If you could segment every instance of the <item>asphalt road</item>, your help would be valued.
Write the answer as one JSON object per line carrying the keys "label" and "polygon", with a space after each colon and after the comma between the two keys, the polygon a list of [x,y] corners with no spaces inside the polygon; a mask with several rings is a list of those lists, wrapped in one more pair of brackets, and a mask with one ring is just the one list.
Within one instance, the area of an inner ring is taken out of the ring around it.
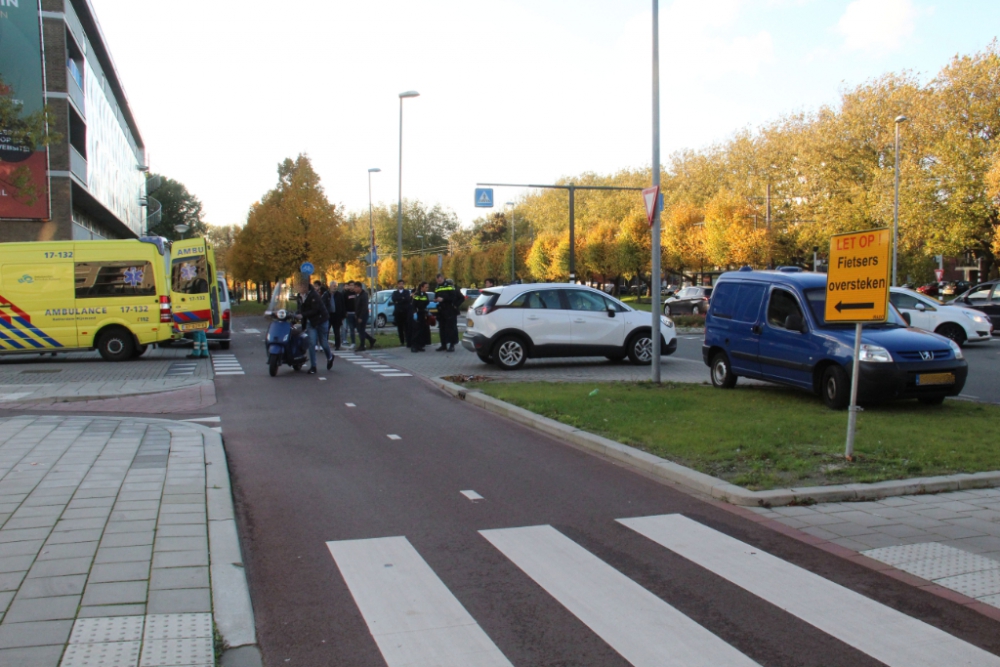
{"label": "asphalt road", "polygon": [[[969,372],[967,381],[961,396],[973,400],[1000,404],[1000,337],[995,337],[989,341],[967,344],[963,349],[963,353],[969,365]],[[686,359],[702,361],[702,336],[680,334],[678,348],[674,356]],[[705,380],[709,380],[708,367],[705,366]]]}
{"label": "asphalt road", "polygon": [[[261,345],[249,335],[232,346],[247,375],[217,377],[216,383],[260,645],[267,665],[516,665],[520,667],[583,665],[682,665],[855,666],[941,664],[1000,665],[1000,659],[973,647],[1000,654],[996,623],[960,606],[781,535],[624,468],[452,399],[417,377],[384,377],[340,357],[331,372],[312,376],[282,368],[277,378],[268,377]],[[679,514],[686,518],[652,519],[648,529],[666,528],[662,539],[683,538],[669,549],[615,520]],[[432,658],[406,662],[399,657],[404,648]],[[462,652],[458,658],[441,655],[444,646]]]}

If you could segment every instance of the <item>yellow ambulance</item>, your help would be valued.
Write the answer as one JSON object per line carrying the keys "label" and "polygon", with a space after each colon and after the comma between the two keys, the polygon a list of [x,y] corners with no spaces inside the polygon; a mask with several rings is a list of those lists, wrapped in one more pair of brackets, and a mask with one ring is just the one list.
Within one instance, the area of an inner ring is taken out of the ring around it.
{"label": "yellow ambulance", "polygon": [[46,353],[97,349],[105,360],[120,361],[143,355],[149,345],[178,337],[180,332],[212,327],[219,319],[217,294],[213,294],[215,269],[214,254],[204,239],[198,238],[169,243],[165,239],[149,237],[135,240],[9,243],[0,243],[0,354]]}

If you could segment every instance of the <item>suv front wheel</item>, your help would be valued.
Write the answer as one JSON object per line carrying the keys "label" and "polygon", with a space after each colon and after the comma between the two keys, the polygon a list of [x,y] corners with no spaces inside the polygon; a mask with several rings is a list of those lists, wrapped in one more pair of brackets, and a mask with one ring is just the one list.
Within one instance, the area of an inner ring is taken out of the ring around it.
{"label": "suv front wheel", "polygon": [[499,368],[503,370],[514,370],[521,367],[525,363],[527,356],[527,351],[524,343],[522,339],[513,335],[508,335],[503,337],[498,341],[493,349],[492,357]]}
{"label": "suv front wheel", "polygon": [[638,365],[647,365],[652,362],[653,352],[653,348],[651,335],[647,332],[643,332],[635,335],[629,342],[627,354],[631,362]]}

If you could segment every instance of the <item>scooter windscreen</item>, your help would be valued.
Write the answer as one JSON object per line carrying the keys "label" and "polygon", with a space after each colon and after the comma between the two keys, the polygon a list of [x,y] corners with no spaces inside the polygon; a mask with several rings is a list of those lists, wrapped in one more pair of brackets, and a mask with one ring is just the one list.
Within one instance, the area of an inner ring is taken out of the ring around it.
{"label": "scooter windscreen", "polygon": [[265,317],[271,317],[276,315],[280,309],[289,312],[289,305],[295,303],[292,291],[285,283],[279,283],[274,287],[269,305],[265,313]]}

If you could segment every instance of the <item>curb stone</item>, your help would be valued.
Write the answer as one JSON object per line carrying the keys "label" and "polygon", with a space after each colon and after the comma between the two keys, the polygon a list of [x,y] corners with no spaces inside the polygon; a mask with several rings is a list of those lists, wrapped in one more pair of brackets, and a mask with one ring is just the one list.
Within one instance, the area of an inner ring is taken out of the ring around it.
{"label": "curb stone", "polygon": [[604,437],[581,430],[492,397],[478,390],[469,389],[439,378],[430,378],[433,383],[450,395],[517,422],[679,485],[734,505],[767,507],[824,502],[864,501],[881,499],[892,496],[924,494],[1000,486],[1000,471],[994,471],[896,480],[866,484],[857,483],[838,485],[752,491]]}
{"label": "curb stone", "polygon": [[221,661],[227,667],[255,667],[262,664],[255,632],[255,624],[248,583],[246,578],[235,518],[227,460],[221,434],[206,426],[195,423],[153,418],[126,418],[136,422],[156,423],[171,431],[181,428],[194,428],[203,434],[205,446],[207,516],[209,528],[209,561],[212,595],[213,619],[226,648]]}

